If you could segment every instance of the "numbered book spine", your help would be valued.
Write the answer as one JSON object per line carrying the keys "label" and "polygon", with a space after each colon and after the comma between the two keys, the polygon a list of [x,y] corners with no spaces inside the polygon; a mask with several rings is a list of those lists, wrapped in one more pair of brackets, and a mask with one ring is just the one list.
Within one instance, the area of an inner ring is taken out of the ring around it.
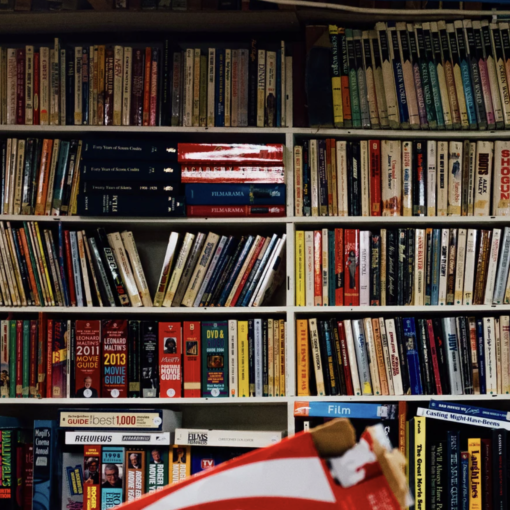
{"label": "numbered book spine", "polygon": [[75,324],[75,351],[74,355],[75,393],[72,397],[79,398],[98,398],[101,392],[102,371],[101,368],[101,323],[97,320],[88,321],[84,320],[78,320]]}
{"label": "numbered book spine", "polygon": [[127,378],[128,360],[128,341],[127,337],[128,329],[128,320],[104,320],[102,323],[102,354],[103,376],[101,396],[104,398],[127,398],[128,394],[128,382]]}
{"label": "numbered book spine", "polygon": [[493,191],[492,214],[496,216],[510,216],[510,142],[506,141],[496,141],[494,145],[494,176]]}
{"label": "numbered book spine", "polygon": [[228,381],[229,377],[228,364],[228,323],[225,321],[221,322],[202,322],[202,397],[229,397],[229,385]]}
{"label": "numbered book spine", "polygon": [[183,350],[182,349],[182,338],[181,323],[177,322],[159,322],[159,376],[160,398],[179,398],[183,395],[181,393],[182,383],[182,368],[181,364]]}
{"label": "numbered book spine", "polygon": [[477,146],[474,193],[474,216],[490,216],[491,187],[491,183],[493,152],[494,142],[477,141]]}
{"label": "numbered book spine", "polygon": [[[125,448],[118,446],[102,446],[102,453],[103,483],[101,487],[101,510],[106,510],[115,506],[121,505],[124,501],[125,473],[124,459],[125,455]],[[115,481],[115,472],[119,473]],[[113,476],[114,483],[111,482]]]}

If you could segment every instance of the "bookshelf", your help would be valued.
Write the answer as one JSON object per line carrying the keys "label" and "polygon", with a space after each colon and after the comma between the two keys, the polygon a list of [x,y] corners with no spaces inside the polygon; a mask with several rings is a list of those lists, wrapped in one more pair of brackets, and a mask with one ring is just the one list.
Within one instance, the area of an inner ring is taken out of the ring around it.
{"label": "bookshelf", "polygon": [[[295,428],[293,412],[294,402],[301,400],[336,402],[396,402],[400,401],[425,402],[437,397],[411,395],[392,397],[296,397],[295,384],[295,319],[326,315],[345,318],[410,313],[427,316],[468,313],[510,313],[510,305],[491,306],[379,307],[296,307],[294,281],[295,254],[294,243],[296,230],[339,226],[355,228],[394,226],[453,226],[492,227],[510,224],[509,217],[294,217],[293,146],[308,137],[347,139],[382,139],[462,140],[468,138],[479,140],[510,140],[510,131],[440,131],[286,128],[234,128],[99,126],[46,126],[0,125],[0,136],[52,136],[85,137],[101,135],[112,137],[127,136],[144,138],[173,135],[184,141],[207,142],[249,142],[284,143],[287,178],[287,216],[280,218],[180,218],[175,219],[147,218],[16,216],[2,215],[2,221],[37,221],[46,225],[62,222],[69,225],[80,225],[84,228],[100,225],[109,228],[128,228],[133,231],[152,294],[157,283],[170,231],[213,229],[219,233],[255,231],[287,233],[286,282],[275,297],[275,305],[257,308],[78,308],[47,307],[0,308],[2,316],[12,312],[21,317],[31,317],[42,310],[54,317],[81,318],[85,316],[100,318],[108,316],[177,320],[218,318],[269,317],[285,318],[287,322],[286,367],[286,397],[210,399],[205,398],[172,400],[167,398],[149,399],[0,399],[0,414],[23,416],[30,414],[54,418],[58,408],[91,406],[106,407],[159,407],[186,410],[185,427],[249,428],[263,430],[286,429],[291,435]],[[300,11],[126,12],[113,11],[99,12],[6,13],[0,15],[0,31],[7,36],[72,34],[82,37],[109,32],[114,34],[147,33],[162,35],[166,33],[259,33],[290,34],[298,38],[303,24],[332,22],[373,24],[377,20],[402,19],[402,15],[372,14],[370,9],[352,13],[305,9]],[[462,395],[440,397],[445,400],[485,402],[493,402],[510,411],[510,395]],[[405,21],[437,19],[437,15],[410,11]],[[490,12],[483,12],[484,17],[492,16]]]}

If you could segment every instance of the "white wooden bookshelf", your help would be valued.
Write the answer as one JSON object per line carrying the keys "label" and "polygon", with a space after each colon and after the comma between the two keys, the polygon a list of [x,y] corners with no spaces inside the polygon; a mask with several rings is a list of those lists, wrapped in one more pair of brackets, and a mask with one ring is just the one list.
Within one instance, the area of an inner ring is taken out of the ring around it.
{"label": "white wooden bookshelf", "polygon": [[[426,403],[432,399],[494,403],[503,409],[510,410],[510,395],[412,396],[386,397],[382,396],[296,397],[295,319],[319,316],[351,318],[415,314],[421,316],[473,314],[486,315],[510,314],[510,305],[490,306],[367,307],[296,307],[294,277],[295,257],[294,240],[296,231],[318,228],[378,228],[386,226],[468,226],[483,228],[510,225],[510,217],[298,217],[294,213],[293,146],[307,138],[365,139],[480,140],[510,140],[510,131],[449,131],[289,128],[235,128],[99,126],[32,126],[0,125],[0,137],[42,136],[71,138],[112,137],[136,137],[145,138],[170,136],[181,141],[238,143],[250,142],[283,143],[285,147],[287,186],[287,215],[280,218],[149,218],[18,216],[1,215],[1,221],[38,221],[46,228],[55,228],[58,223],[90,230],[102,225],[109,232],[128,229],[133,231],[152,296],[155,291],[170,232],[203,231],[213,230],[218,233],[287,233],[286,263],[287,279],[270,306],[254,308],[168,308],[0,307],[0,316],[27,317],[45,311],[53,317],[80,318],[87,316],[99,318],[110,316],[142,319],[146,318],[179,320],[220,318],[265,317],[287,318],[286,369],[286,396],[261,398],[187,399],[0,399],[0,413],[30,418],[34,415],[55,418],[58,408],[103,406],[185,408],[185,427],[236,428],[268,430],[287,429],[290,435],[296,430],[293,409],[295,401],[360,402],[395,402]],[[119,11],[96,12],[0,13],[0,31],[4,36],[30,34],[31,38],[71,34],[92,38],[97,34],[114,33],[150,34],[154,40],[176,32],[242,33],[245,40],[250,32],[284,34],[296,37],[302,22],[319,23],[336,22],[374,24],[377,20],[398,18],[372,14],[368,8],[365,13],[336,13],[308,9],[297,11],[273,11],[125,12]],[[429,19],[429,14],[410,11],[406,19]],[[488,11],[482,14],[487,18],[492,13]]]}

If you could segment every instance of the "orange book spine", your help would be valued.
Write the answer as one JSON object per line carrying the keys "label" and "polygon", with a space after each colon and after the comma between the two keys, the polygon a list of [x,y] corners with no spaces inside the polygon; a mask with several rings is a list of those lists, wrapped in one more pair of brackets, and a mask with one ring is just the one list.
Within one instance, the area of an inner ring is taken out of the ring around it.
{"label": "orange book spine", "polygon": [[183,377],[184,398],[201,398],[201,367],[200,334],[201,336],[200,322],[196,321],[185,321],[183,324],[183,352],[184,356]]}
{"label": "orange book spine", "polygon": [[344,229],[335,229],[335,301],[334,306],[343,306],[344,300]]}
{"label": "orange book spine", "polygon": [[314,298],[314,306],[322,306],[322,263],[321,265],[322,257],[322,234],[320,230],[314,232]]}
{"label": "orange book spine", "polygon": [[308,321],[306,320],[297,320],[296,326],[297,326],[297,374],[297,394],[299,397],[310,396],[310,390],[309,383],[310,375],[309,371],[310,365],[308,331]]}
{"label": "orange book spine", "polygon": [[382,345],[382,341],[380,328],[379,319],[375,318],[372,321],[372,325],[377,358],[377,363],[382,395],[389,395],[389,387],[386,373],[383,348]]}
{"label": "orange book spine", "polygon": [[127,475],[125,481],[125,501],[128,502],[133,501],[141,497],[145,492],[145,487],[146,485],[145,480],[146,460],[145,458],[146,454],[145,450],[140,448],[141,449],[127,450],[126,453],[125,465],[127,470]]}
{"label": "orange book spine", "polygon": [[151,73],[152,51],[150,47],[147,47],[145,51],[145,64],[144,81],[143,104],[143,126],[149,126],[150,122],[150,107],[151,85]]}
{"label": "orange book spine", "polygon": [[99,445],[95,446],[89,445],[84,445],[84,462],[83,485],[83,508],[87,510],[98,509],[101,507],[101,485],[102,481],[101,472],[101,457],[102,447]]}
{"label": "orange book spine", "polygon": [[35,215],[45,215],[45,210],[48,188],[49,174],[49,167],[51,159],[53,140],[45,139],[43,143],[39,173],[39,177],[37,189],[35,212]]}
{"label": "orange book spine", "polygon": [[407,410],[407,402],[403,401],[399,401],[399,412],[398,416],[399,430],[399,442],[398,447],[401,453],[406,457],[406,432]]}

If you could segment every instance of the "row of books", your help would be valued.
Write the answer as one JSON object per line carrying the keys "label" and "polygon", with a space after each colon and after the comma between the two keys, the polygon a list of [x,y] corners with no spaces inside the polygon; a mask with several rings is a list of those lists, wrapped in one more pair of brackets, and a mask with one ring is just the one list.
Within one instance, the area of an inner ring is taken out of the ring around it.
{"label": "row of books", "polygon": [[0,97],[5,98],[0,109],[0,124],[13,125],[76,125],[141,126],[173,125],[212,127],[243,127],[249,125],[275,127],[292,126],[292,57],[286,57],[285,42],[275,46],[274,51],[259,48],[256,39],[244,49],[226,49],[222,47],[181,49],[172,45],[168,39],[157,45],[62,45],[56,37],[52,47],[34,45],[0,48]]}
{"label": "row of books", "polygon": [[502,229],[485,230],[456,228],[436,229],[431,228],[421,229],[410,228],[390,229],[381,229],[379,233],[354,229],[327,229],[296,232],[296,306],[412,306],[435,305],[497,305],[510,303],[510,227]]}
{"label": "row of books", "polygon": [[49,318],[41,313],[38,320],[2,320],[0,334],[1,360],[0,398],[132,398],[269,397],[286,395],[286,322],[282,319],[264,319],[209,321],[161,322],[120,319],[96,320],[64,320]]}
{"label": "row of books", "polygon": [[331,139],[310,139],[294,147],[295,193],[295,216],[469,216],[510,215],[510,190],[507,179],[510,150],[510,141],[455,141],[365,140],[348,142]]}
{"label": "row of books", "polygon": [[[510,316],[476,318],[462,316],[430,319],[409,317],[383,318],[369,318],[354,320],[335,320],[301,319],[297,321],[297,396],[308,396],[315,393],[319,396],[326,395],[493,395],[510,393]],[[310,363],[314,366],[311,378]]]}
{"label": "row of books", "polygon": [[[449,23],[444,21],[419,23],[391,22],[379,22],[372,31],[353,30],[330,25],[329,30],[331,45],[329,64],[332,72],[324,81],[329,80],[330,102],[310,114],[310,124],[340,127],[396,129],[508,129],[510,125],[510,105],[508,91],[510,76],[504,68],[510,55],[509,23],[466,19]],[[307,69],[308,73],[318,69],[322,63],[310,64]],[[308,100],[317,91],[308,89]],[[321,97],[313,99],[316,104],[325,99]],[[317,78],[309,77],[310,82]]]}

